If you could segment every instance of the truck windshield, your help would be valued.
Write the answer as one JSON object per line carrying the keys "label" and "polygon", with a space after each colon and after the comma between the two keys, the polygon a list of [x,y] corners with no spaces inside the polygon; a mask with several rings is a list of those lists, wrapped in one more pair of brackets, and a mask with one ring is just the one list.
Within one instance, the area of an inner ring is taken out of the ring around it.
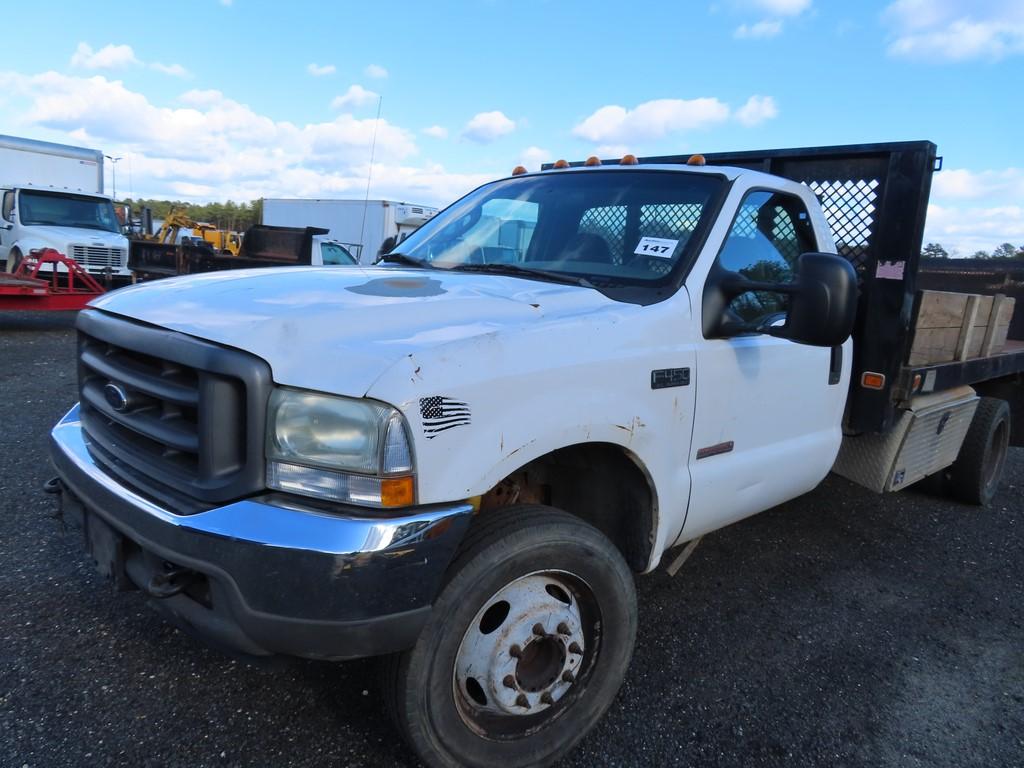
{"label": "truck windshield", "polygon": [[549,173],[503,180],[481,187],[426,223],[400,245],[401,254],[434,267],[459,270],[518,273],[536,272],[537,279],[572,278],[599,288],[614,286],[651,287],[668,282],[676,265],[687,260],[706,221],[714,216],[715,203],[726,182],[718,175],[677,171],[598,169]]}
{"label": "truck windshield", "polygon": [[113,232],[121,231],[111,200],[91,196],[34,190],[21,190],[19,197],[19,214],[22,225],[47,225],[85,228]]}

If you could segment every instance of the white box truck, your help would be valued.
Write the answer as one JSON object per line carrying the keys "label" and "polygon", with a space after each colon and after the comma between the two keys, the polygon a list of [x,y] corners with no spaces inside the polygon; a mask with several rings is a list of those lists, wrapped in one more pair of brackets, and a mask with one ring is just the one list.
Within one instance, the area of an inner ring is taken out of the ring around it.
{"label": "white box truck", "polygon": [[373,264],[388,238],[394,238],[388,250],[417,229],[437,213],[437,208],[385,200],[301,199],[276,199],[263,200],[263,225],[298,227],[318,227],[328,229],[328,237],[344,244],[364,264]]}
{"label": "white box truck", "polygon": [[127,276],[128,240],[123,236],[111,199],[103,193],[103,156],[102,151],[22,138],[0,135],[0,195],[2,199],[2,217],[0,221],[0,262],[6,261],[6,271],[13,272],[23,257],[35,250],[51,248],[74,259],[89,272]]}

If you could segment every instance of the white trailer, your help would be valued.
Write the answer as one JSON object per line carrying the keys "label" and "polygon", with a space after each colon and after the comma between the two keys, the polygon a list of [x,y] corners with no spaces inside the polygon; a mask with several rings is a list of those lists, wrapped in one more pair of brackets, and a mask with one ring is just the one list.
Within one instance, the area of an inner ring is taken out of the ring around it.
{"label": "white trailer", "polygon": [[50,247],[73,258],[88,271],[95,273],[109,271],[115,275],[129,275],[127,268],[128,241],[121,233],[111,199],[104,194],[103,152],[96,150],[10,136],[0,136],[0,196],[2,200],[2,218],[0,222],[0,262],[6,261],[7,271],[13,271],[21,260],[32,251]]}
{"label": "white trailer", "polygon": [[361,263],[369,264],[375,261],[382,246],[388,238],[395,238],[395,243],[399,242],[436,214],[437,208],[385,200],[302,199],[278,199],[264,199],[262,224],[276,226],[301,227],[313,226],[329,229],[328,237],[345,244]]}

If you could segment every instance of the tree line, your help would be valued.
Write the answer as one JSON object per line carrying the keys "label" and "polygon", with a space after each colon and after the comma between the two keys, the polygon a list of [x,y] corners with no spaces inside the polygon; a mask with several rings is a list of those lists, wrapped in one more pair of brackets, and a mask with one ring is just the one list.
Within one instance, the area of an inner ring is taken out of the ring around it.
{"label": "tree line", "polygon": [[179,201],[127,198],[123,202],[131,207],[133,219],[138,219],[144,207],[150,208],[154,219],[165,219],[172,210],[177,210],[197,222],[211,223],[219,229],[234,231],[244,231],[250,226],[261,223],[263,203],[262,199],[238,203],[231,200],[221,203],[217,202],[204,204],[197,204]]}
{"label": "tree line", "polygon": [[[1024,260],[1024,245],[1016,246],[1010,243],[1005,243],[995,248],[992,252],[979,250],[969,256],[974,259],[1013,259]],[[928,243],[921,251],[922,258],[934,258],[945,259],[959,257],[955,251],[951,254],[940,243]]]}

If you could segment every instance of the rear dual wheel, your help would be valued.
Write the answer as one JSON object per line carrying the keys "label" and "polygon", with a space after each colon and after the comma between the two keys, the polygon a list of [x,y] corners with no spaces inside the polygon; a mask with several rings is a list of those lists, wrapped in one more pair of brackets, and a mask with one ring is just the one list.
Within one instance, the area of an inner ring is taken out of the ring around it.
{"label": "rear dual wheel", "polygon": [[982,397],[979,402],[955,463],[950,467],[948,475],[948,487],[953,496],[963,502],[979,505],[988,505],[997,491],[1002,479],[1008,452],[1010,432],[1010,408],[1007,402],[998,398]]}
{"label": "rear dual wheel", "polygon": [[394,720],[413,749],[430,766],[500,766],[506,768],[548,765],[569,751],[597,722],[614,700],[631,658],[636,629],[636,603],[632,574],[615,546],[592,526],[563,512],[543,506],[520,506],[489,513],[476,521],[454,561],[430,619],[414,648],[389,660],[386,691]]}

